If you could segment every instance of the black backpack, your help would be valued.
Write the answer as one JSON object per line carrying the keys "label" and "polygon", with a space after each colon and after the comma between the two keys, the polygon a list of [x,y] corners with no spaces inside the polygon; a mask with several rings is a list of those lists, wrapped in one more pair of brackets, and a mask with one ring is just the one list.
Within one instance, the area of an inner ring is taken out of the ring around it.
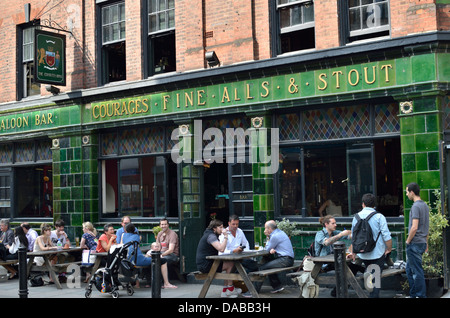
{"label": "black backpack", "polygon": [[368,215],[364,220],[360,218],[359,213],[355,216],[357,221],[352,231],[352,247],[353,253],[367,253],[372,251],[375,247],[378,239],[381,233],[381,230],[374,241],[373,237],[373,233],[371,228],[369,224],[369,219],[378,212],[374,211]]}

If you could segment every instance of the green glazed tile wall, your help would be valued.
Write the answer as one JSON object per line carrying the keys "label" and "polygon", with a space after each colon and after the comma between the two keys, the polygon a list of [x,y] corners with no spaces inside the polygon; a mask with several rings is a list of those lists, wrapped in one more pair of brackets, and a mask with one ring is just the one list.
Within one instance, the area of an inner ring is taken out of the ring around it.
{"label": "green glazed tile wall", "polygon": [[[435,199],[432,193],[435,189],[440,189],[439,154],[439,142],[443,137],[443,129],[441,125],[441,119],[440,104],[437,97],[425,97],[413,100],[413,111],[407,114],[400,112],[400,120],[402,168],[403,189],[406,189],[407,184],[411,182],[415,182],[421,187],[421,198],[433,204]],[[405,226],[407,230],[409,220],[409,213],[412,203],[403,192],[404,206]]]}
{"label": "green glazed tile wall", "polygon": [[82,223],[88,221],[95,223],[99,221],[98,208],[98,164],[97,160],[98,152],[98,139],[96,135],[90,135],[86,137],[77,135],[59,137],[59,147],[52,147],[53,171],[54,211],[53,216],[54,220],[63,219],[66,225],[66,231],[72,240],[76,237],[81,237],[82,233]]}
{"label": "green glazed tile wall", "polygon": [[[274,209],[273,176],[274,175],[261,173],[262,169],[272,163],[266,164],[257,162],[252,164],[253,184],[253,196],[254,230],[254,241],[259,243],[261,247],[265,241],[264,228],[265,222],[274,218]],[[271,128],[271,116],[263,116],[262,128]],[[251,147],[257,147],[255,152],[252,154],[259,156],[257,153],[258,149],[256,140],[252,140],[252,144]],[[270,146],[270,139],[268,143]]]}

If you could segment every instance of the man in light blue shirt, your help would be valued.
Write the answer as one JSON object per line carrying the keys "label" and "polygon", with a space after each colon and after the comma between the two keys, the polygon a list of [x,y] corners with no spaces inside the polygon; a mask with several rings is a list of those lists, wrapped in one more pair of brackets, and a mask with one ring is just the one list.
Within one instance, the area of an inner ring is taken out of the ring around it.
{"label": "man in light blue shirt", "polygon": [[[288,267],[293,266],[294,260],[294,253],[291,241],[288,236],[284,232],[277,228],[277,223],[273,220],[265,222],[265,228],[264,233],[269,239],[269,240],[264,249],[269,251],[270,255],[270,259],[265,263],[259,267],[259,270]],[[283,288],[277,274],[271,274],[269,278],[272,289],[271,293],[277,293],[285,289]],[[259,292],[262,286],[262,282],[255,282],[254,284],[257,292]],[[251,292],[243,293],[243,297],[252,297]],[[266,257],[263,258],[266,262]]]}
{"label": "man in light blue shirt", "polygon": [[[391,234],[388,228],[386,218],[380,212],[371,217],[368,223],[371,227],[374,240],[376,240],[376,246],[372,251],[365,253],[358,253],[357,255],[363,262],[366,268],[372,264],[377,265],[380,269],[379,273],[381,274],[386,259],[386,255],[390,253],[392,249],[392,241]],[[358,214],[361,219],[365,219],[370,214],[375,211],[376,202],[376,198],[373,194],[369,193],[362,196],[362,206],[363,208]],[[371,298],[379,298],[379,288],[374,287],[370,295]],[[357,221],[355,216],[352,222],[352,234]],[[355,259],[355,254],[353,253],[350,255]]]}

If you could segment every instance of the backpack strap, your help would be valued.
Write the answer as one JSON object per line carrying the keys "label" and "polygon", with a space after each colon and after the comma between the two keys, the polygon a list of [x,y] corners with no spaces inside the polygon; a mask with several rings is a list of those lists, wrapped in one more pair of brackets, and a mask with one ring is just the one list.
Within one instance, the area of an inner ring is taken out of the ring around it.
{"label": "backpack strap", "polygon": [[[367,221],[368,222],[371,217],[378,213],[379,213],[379,212],[375,210],[375,211],[371,213],[365,218]],[[381,233],[381,230],[378,234],[376,239],[375,241],[376,243]]]}

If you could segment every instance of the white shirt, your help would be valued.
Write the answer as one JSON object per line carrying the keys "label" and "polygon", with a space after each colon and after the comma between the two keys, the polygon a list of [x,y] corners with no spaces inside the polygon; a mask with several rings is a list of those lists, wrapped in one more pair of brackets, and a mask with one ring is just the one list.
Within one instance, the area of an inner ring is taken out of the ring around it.
{"label": "white shirt", "polygon": [[26,236],[28,240],[29,244],[28,247],[28,251],[33,251],[34,245],[34,243],[37,237],[39,236],[37,232],[34,230],[30,228],[27,233]]}
{"label": "white shirt", "polygon": [[[243,231],[239,228],[236,231],[236,236],[232,235],[228,228],[227,227],[228,232],[228,236],[227,245],[224,252],[219,252],[219,255],[226,254],[231,254],[233,251],[235,249],[241,245],[245,246],[244,250],[249,250],[249,244],[247,240]],[[219,237],[219,241],[223,243],[224,237],[222,233]]]}
{"label": "white shirt", "polygon": [[58,235],[57,237],[56,230],[52,230],[54,231],[51,231],[51,237],[50,235],[51,240],[54,245],[54,246],[58,246],[57,245],[58,240],[61,240],[63,247],[66,243],[66,237],[63,235],[62,234],[59,238]]}

